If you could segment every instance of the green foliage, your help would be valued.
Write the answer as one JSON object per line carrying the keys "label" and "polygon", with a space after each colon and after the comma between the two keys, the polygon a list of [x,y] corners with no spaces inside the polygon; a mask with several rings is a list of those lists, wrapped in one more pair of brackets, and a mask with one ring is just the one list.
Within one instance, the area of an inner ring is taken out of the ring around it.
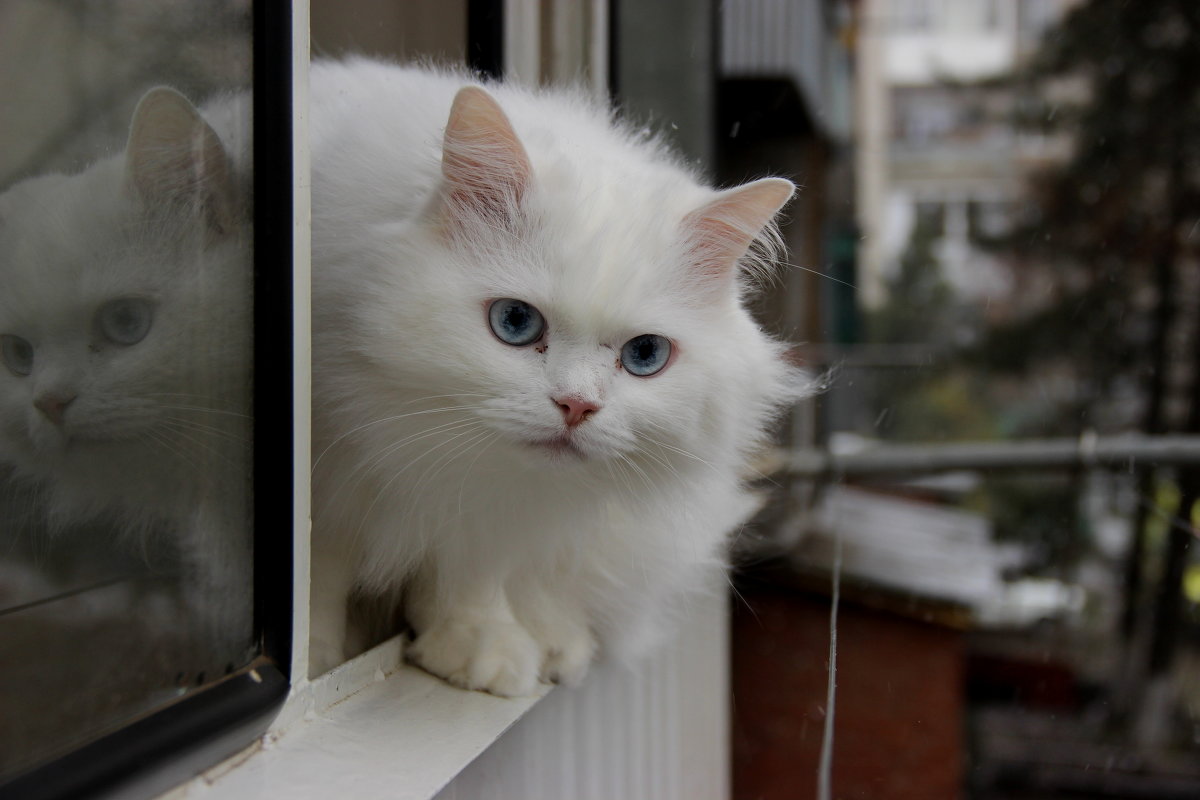
{"label": "green foliage", "polygon": [[1049,360],[1070,363],[1089,395],[1064,415],[1062,433],[1074,433],[1080,418],[1100,418],[1114,384],[1131,380],[1142,385],[1144,396],[1155,397],[1154,372],[1164,369],[1166,344],[1186,253],[1200,241],[1188,232],[1200,217],[1200,4],[1190,0],[1115,2],[1100,0],[1078,5],[1046,38],[1028,68],[1013,80],[1023,94],[1015,124],[1051,135],[1070,134],[1071,156],[1033,176],[1021,222],[1013,233],[993,245],[1007,254],[1019,285],[1049,286],[1041,303],[988,330],[971,357],[982,368],[1022,374]]}
{"label": "green foliage", "polygon": [[939,369],[908,373],[909,381],[899,378],[890,382],[885,394],[877,398],[877,404],[889,410],[879,426],[889,438],[905,441],[944,441],[990,439],[998,436],[998,419],[995,409],[987,402],[986,383],[978,375],[963,369],[943,370]]}
{"label": "green foliage", "polygon": [[954,295],[952,288],[943,280],[942,271],[933,250],[937,235],[935,223],[926,217],[919,217],[910,237],[908,245],[901,259],[898,272],[888,283],[888,304],[866,317],[867,337],[871,342],[937,345],[949,335],[950,320],[953,315]]}
{"label": "green foliage", "polygon": [[1027,545],[1030,558],[1025,570],[1030,574],[1050,577],[1067,572],[1090,547],[1090,538],[1084,529],[1077,501],[1079,489],[1070,476],[1049,477],[1040,475],[1035,478],[1023,477],[992,477],[986,482],[982,496],[984,509],[994,524],[994,535],[997,540]]}
{"label": "green foliage", "polygon": [[[986,383],[980,375],[944,362],[907,370],[888,370],[885,382],[874,389],[872,401],[874,407],[883,410],[876,429],[888,438],[909,441],[939,441],[972,438],[991,438],[996,435],[995,414],[985,401]],[[951,349],[972,311],[963,307],[944,278],[933,247],[937,239],[937,223],[923,215],[916,223],[896,274],[888,285],[890,301],[865,319],[868,335],[871,342],[889,344],[924,345],[937,352]]]}

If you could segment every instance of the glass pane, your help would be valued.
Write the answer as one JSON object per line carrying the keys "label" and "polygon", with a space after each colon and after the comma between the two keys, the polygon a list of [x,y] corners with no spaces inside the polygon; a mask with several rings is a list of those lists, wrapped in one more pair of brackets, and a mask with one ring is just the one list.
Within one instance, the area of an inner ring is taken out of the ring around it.
{"label": "glass pane", "polygon": [[253,655],[251,536],[251,332],[250,105],[250,65],[249,3],[242,0],[109,3],[16,1],[0,7],[0,350],[0,779],[29,769],[246,664]]}

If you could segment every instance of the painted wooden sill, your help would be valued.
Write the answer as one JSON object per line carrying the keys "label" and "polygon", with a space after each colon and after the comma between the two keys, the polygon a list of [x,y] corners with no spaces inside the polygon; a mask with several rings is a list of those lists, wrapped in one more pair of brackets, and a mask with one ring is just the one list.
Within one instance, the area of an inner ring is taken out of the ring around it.
{"label": "painted wooden sill", "polygon": [[260,800],[348,797],[429,800],[544,696],[508,699],[458,689],[402,662],[402,641],[395,637],[327,674],[294,689],[270,733],[241,753],[163,796],[160,800]]}

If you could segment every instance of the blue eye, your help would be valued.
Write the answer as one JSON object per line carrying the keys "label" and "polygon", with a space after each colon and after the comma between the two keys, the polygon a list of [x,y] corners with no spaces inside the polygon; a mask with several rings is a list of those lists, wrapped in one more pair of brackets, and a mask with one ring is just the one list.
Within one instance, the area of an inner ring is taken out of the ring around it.
{"label": "blue eye", "polygon": [[21,377],[31,375],[34,359],[34,348],[26,339],[10,334],[0,335],[0,350],[5,364],[14,375]]}
{"label": "blue eye", "polygon": [[514,346],[523,346],[534,343],[540,339],[545,327],[544,319],[536,308],[520,300],[507,298],[494,301],[488,309],[489,323],[493,332],[501,341]]}
{"label": "blue eye", "polygon": [[105,304],[97,314],[97,323],[101,333],[112,342],[128,346],[136,344],[146,337],[151,327],[153,318],[153,310],[150,302],[141,298],[121,298]]}
{"label": "blue eye", "polygon": [[671,355],[671,342],[663,336],[645,333],[626,342],[621,351],[621,363],[627,371],[636,376],[647,377],[655,374],[664,369]]}

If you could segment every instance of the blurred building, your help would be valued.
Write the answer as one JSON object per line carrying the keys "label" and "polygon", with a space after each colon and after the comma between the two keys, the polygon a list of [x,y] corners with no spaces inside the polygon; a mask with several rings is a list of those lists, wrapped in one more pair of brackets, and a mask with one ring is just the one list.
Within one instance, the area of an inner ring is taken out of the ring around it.
{"label": "blurred building", "polygon": [[848,323],[844,310],[853,308],[854,243],[850,146],[853,126],[853,42],[855,26],[854,2],[823,0],[783,3],[765,0],[738,0],[721,4],[720,65],[716,121],[718,178],[727,185],[767,174],[791,176],[800,189],[786,211],[784,234],[793,268],[784,271],[779,290],[771,294],[761,313],[766,324],[794,341],[825,341]]}
{"label": "blurred building", "polygon": [[1034,50],[1043,31],[1056,22],[1077,0],[953,0],[863,0],[857,79],[856,112],[858,119],[858,218],[863,234],[860,280],[862,305],[871,309],[885,303],[887,278],[894,274],[919,218],[938,233],[935,248],[945,279],[962,299],[1003,303],[1012,290],[1012,279],[1002,263],[972,243],[976,238],[1003,235],[1015,212],[1029,170],[1065,156],[1066,141],[1016,130],[1020,84],[1008,78]]}

